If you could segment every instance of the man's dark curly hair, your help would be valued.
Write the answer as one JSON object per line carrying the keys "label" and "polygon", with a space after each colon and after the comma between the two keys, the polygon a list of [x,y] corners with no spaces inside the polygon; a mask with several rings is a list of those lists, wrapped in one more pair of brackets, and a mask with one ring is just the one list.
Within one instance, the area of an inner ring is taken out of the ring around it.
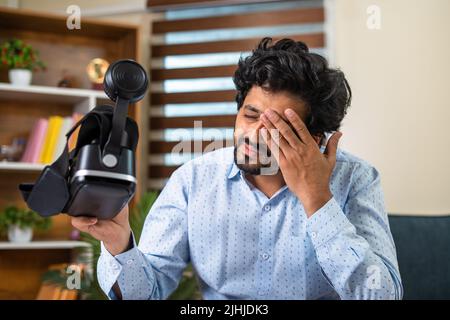
{"label": "man's dark curly hair", "polygon": [[309,113],[306,124],[312,135],[320,135],[327,131],[333,131],[338,130],[351,102],[351,89],[344,75],[340,70],[330,68],[326,59],[318,54],[310,52],[306,44],[302,42],[289,39],[283,39],[273,44],[271,38],[263,38],[251,55],[240,59],[233,78],[237,90],[236,99],[238,110],[242,107],[245,98],[252,86],[260,86],[272,92],[286,91],[301,99],[309,109]]}

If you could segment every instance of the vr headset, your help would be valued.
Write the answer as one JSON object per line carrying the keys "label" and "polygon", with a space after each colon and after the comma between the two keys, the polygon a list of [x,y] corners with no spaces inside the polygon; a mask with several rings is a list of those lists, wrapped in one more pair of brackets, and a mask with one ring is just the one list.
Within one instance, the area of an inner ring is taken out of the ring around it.
{"label": "vr headset", "polygon": [[[148,80],[146,72],[139,64],[132,60],[119,60],[109,66],[104,78],[104,90],[108,97],[115,102],[115,107],[108,105],[101,105],[96,107],[75,124],[66,135],[67,141],[64,150],[57,160],[49,166],[45,166],[35,184],[24,183],[19,185],[19,189],[29,208],[46,217],[62,213],[66,213],[71,216],[91,216],[100,219],[110,219],[116,216],[134,195],[136,186],[135,165],[135,153],[139,136],[138,127],[135,121],[127,116],[129,104],[141,100],[145,95],[148,85]],[[67,142],[77,128],[79,129],[76,147],[69,152]]]}

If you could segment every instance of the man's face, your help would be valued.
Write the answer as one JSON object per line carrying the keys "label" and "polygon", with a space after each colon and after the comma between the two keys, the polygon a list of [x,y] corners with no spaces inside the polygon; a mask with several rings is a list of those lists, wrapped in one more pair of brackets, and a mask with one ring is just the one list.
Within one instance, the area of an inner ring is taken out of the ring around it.
{"label": "man's face", "polygon": [[267,109],[270,108],[276,112],[289,124],[289,122],[284,114],[284,110],[291,108],[305,121],[307,114],[307,108],[303,101],[287,92],[279,92],[275,93],[267,91],[261,87],[254,86],[248,93],[237,115],[236,119],[234,135],[234,144],[235,148],[234,152],[235,162],[240,169],[247,173],[255,175],[261,174],[261,169],[271,166],[273,163],[274,152],[271,152],[262,140],[259,132],[263,125],[260,119],[260,115]]}

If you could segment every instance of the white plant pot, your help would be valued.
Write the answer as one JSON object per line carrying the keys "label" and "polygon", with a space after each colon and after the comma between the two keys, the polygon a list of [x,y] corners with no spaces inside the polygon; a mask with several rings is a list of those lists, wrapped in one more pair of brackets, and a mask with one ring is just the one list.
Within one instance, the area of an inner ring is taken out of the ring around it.
{"label": "white plant pot", "polygon": [[27,69],[12,69],[10,70],[9,71],[9,78],[10,82],[12,85],[21,86],[28,86],[31,84],[32,78],[32,71]]}
{"label": "white plant pot", "polygon": [[19,243],[26,243],[31,241],[33,234],[33,229],[30,227],[22,229],[18,226],[16,225],[12,225],[8,227],[8,238],[10,242]]}

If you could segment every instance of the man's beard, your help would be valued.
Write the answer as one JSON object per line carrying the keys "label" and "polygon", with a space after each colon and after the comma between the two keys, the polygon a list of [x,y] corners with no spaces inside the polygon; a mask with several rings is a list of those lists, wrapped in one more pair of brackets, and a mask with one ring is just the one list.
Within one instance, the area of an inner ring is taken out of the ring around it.
{"label": "man's beard", "polygon": [[[269,168],[271,165],[268,160],[271,156],[271,151],[265,145],[263,146],[250,142],[249,137],[239,137],[236,142],[235,138],[234,155],[234,161],[238,168],[247,174],[254,175],[261,175],[262,168]],[[250,157],[239,150],[246,145],[250,146],[256,153],[255,157]],[[264,159],[263,163],[261,163],[261,159]],[[238,152],[240,153],[238,156]]]}

